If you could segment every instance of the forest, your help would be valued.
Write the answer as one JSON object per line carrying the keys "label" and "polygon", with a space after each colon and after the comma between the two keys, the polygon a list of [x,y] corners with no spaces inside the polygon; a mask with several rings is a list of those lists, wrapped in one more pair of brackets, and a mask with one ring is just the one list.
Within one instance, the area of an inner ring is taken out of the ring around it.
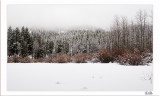
{"label": "forest", "polygon": [[153,15],[148,13],[144,10],[139,10],[135,15],[134,19],[130,20],[124,16],[121,17],[117,16],[113,17],[113,21],[111,26],[110,26],[109,30],[105,30],[101,28],[87,26],[85,27],[75,27],[65,30],[51,30],[53,31],[48,30],[32,28],[24,27],[26,26],[13,28],[12,26],[8,26],[7,39],[7,53],[8,63],[103,63],[116,62],[122,65],[145,65],[152,62],[153,58],[152,54],[153,52]]}

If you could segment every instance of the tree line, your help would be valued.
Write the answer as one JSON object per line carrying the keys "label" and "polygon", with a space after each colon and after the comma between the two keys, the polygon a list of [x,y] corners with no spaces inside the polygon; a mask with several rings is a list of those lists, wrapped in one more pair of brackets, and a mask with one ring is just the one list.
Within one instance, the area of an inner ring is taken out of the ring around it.
{"label": "tree line", "polygon": [[31,56],[34,59],[46,57],[53,54],[66,54],[72,56],[79,53],[86,53],[88,54],[97,52],[100,49],[104,49],[112,51],[113,49],[117,48],[123,50],[130,50],[132,51],[136,49],[142,52],[146,50],[148,50],[152,53],[153,41],[153,29],[152,16],[146,13],[145,11],[139,10],[136,15],[134,20],[130,21],[125,17],[121,17],[115,16],[113,22],[113,23],[110,28],[110,30],[104,30],[100,28],[75,28],[67,30],[63,30],[55,31],[50,31],[35,29],[30,29],[24,26],[21,28],[16,27],[15,29],[10,26],[8,29],[7,44],[7,53],[9,57],[16,55],[23,57]]}

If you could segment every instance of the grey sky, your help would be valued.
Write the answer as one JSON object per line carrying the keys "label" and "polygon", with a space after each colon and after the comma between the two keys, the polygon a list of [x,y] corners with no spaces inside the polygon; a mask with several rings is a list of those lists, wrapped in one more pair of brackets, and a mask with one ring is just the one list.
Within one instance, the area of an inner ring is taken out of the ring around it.
{"label": "grey sky", "polygon": [[8,26],[18,27],[25,26],[33,28],[34,27],[38,28],[42,28],[51,30],[55,28],[65,28],[79,26],[83,26],[88,25],[98,27],[105,29],[109,28],[109,27],[112,23],[113,19],[115,15],[122,16],[126,16],[129,20],[131,19],[135,19],[136,12],[140,9],[142,10],[146,10],[148,12],[147,13],[151,14],[151,11],[153,6],[151,5],[122,5],[100,4],[95,5],[91,4],[91,5],[86,4],[78,5],[73,4],[69,5],[61,5],[55,4],[51,5],[38,5],[32,4],[26,5],[28,4],[24,5],[8,5],[7,18]]}

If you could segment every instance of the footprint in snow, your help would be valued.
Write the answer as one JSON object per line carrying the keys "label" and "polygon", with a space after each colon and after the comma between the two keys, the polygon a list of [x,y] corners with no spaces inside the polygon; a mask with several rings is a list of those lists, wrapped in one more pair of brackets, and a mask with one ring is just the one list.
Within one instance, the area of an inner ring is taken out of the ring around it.
{"label": "footprint in snow", "polygon": [[88,89],[85,85],[82,89],[86,90],[87,89]]}
{"label": "footprint in snow", "polygon": [[56,84],[61,84],[61,83],[57,81]]}
{"label": "footprint in snow", "polygon": [[[102,79],[103,77],[104,76],[99,76],[99,79]],[[95,76],[90,77],[93,79],[95,79]]]}

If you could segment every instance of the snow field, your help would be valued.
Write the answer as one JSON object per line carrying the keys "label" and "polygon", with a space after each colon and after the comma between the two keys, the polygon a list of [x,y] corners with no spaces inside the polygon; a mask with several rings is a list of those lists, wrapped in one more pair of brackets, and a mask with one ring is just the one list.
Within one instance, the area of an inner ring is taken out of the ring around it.
{"label": "snow field", "polygon": [[125,66],[119,65],[115,63],[101,64],[94,64],[90,63],[80,64],[54,64],[42,63],[18,64],[11,63],[7,65],[7,90],[10,91],[151,91],[152,89],[152,66]]}

